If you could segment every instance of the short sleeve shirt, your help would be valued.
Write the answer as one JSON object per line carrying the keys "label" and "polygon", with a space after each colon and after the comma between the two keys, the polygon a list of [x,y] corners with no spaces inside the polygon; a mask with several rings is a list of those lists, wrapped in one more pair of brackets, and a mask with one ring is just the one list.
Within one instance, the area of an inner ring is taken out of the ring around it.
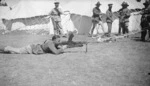
{"label": "short sleeve shirt", "polygon": [[63,11],[59,8],[55,9],[57,8],[53,8],[51,12],[49,13],[52,17],[54,20],[55,21],[61,21],[61,16],[59,15],[63,14]]}

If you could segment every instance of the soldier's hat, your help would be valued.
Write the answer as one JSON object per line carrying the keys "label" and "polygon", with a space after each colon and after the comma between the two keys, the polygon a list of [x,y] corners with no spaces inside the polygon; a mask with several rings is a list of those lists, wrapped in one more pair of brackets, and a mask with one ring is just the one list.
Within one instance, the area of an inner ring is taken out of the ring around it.
{"label": "soldier's hat", "polygon": [[125,6],[129,6],[127,2],[124,2],[120,5]]}
{"label": "soldier's hat", "polygon": [[98,1],[96,4],[97,5],[95,6],[100,5],[102,4]]}
{"label": "soldier's hat", "polygon": [[59,2],[54,2],[54,4],[59,4]]}
{"label": "soldier's hat", "polygon": [[111,3],[109,4],[108,5],[108,6],[112,6],[114,4]]}

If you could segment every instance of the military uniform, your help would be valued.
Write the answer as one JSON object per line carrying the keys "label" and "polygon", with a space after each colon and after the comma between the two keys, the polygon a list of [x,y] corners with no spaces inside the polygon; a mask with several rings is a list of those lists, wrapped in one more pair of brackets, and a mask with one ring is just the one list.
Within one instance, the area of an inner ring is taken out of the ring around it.
{"label": "military uniform", "polygon": [[94,9],[93,7],[93,11],[92,22],[97,23],[100,21],[101,21],[100,15],[101,11],[99,8],[95,7]]}
{"label": "military uniform", "polygon": [[40,54],[50,53],[55,54],[60,54],[64,52],[64,47],[62,48],[63,47],[59,47],[59,46],[61,42],[58,41],[60,41],[60,37],[56,35],[52,37],[52,40],[49,39],[44,42],[41,44],[31,44],[27,46],[19,48],[12,47],[10,46],[6,46],[3,51],[8,53],[19,54],[37,54],[35,55]]}
{"label": "military uniform", "polygon": [[[127,7],[125,8],[123,8],[119,10],[119,16],[120,14],[119,19],[119,34],[121,34],[121,29],[123,33],[124,34],[129,33],[128,27],[129,25],[130,11]],[[125,2],[124,3],[123,1],[122,6],[130,6]]]}
{"label": "military uniform", "polygon": [[[112,11],[108,9],[106,12],[106,16],[107,16],[106,20],[108,27],[108,34],[112,33],[111,32],[113,19],[113,15]],[[110,6],[112,6],[112,4],[107,5]]]}
{"label": "military uniform", "polygon": [[[54,27],[55,32],[58,34],[64,34],[63,31],[63,29],[61,23],[61,14],[63,14],[63,11],[59,8],[53,8],[49,14],[50,15],[51,15],[52,20]],[[55,4],[59,4],[57,3],[59,2],[55,3]]]}
{"label": "military uniform", "polygon": [[[147,31],[148,29],[149,37],[150,39],[150,4],[148,2],[144,2],[146,3],[142,3],[146,6],[146,5],[148,6],[143,9],[144,10],[142,14],[141,21],[141,31],[142,29],[141,36],[141,40],[144,41],[145,41],[145,37],[147,33]],[[149,28],[147,28],[147,27],[148,27]]]}
{"label": "military uniform", "polygon": [[[18,48],[13,47],[9,46],[7,46],[2,49],[0,49],[0,51],[7,53],[14,54],[36,54],[34,55],[43,54],[49,53],[54,54],[59,54],[64,53],[64,49],[68,48],[81,47],[83,46],[83,43],[81,42],[73,42],[72,40],[74,36],[75,35],[71,32],[69,32],[69,37],[67,41],[63,41],[59,42],[60,41],[58,38],[61,38],[56,35],[52,37],[52,40],[48,39],[50,40],[45,40],[45,42],[41,44],[32,44],[24,47]],[[59,40],[55,40],[57,39]],[[55,42],[57,41],[57,43]]]}
{"label": "military uniform", "polygon": [[16,48],[9,46],[8,46],[4,48],[4,52],[6,52],[14,54],[35,54],[35,55],[48,53],[55,54],[59,54],[64,52],[63,49],[56,48],[58,47],[53,43],[54,42],[50,40],[46,40],[43,44],[33,44],[20,48]]}
{"label": "military uniform", "polygon": [[[101,14],[101,9],[100,11],[99,7],[94,7],[93,10],[92,20],[93,26],[91,30],[91,35],[93,35],[93,32],[97,24],[100,24],[102,28],[102,29],[104,33],[104,28],[100,14]],[[100,2],[97,2],[96,6],[100,6],[101,5]]]}

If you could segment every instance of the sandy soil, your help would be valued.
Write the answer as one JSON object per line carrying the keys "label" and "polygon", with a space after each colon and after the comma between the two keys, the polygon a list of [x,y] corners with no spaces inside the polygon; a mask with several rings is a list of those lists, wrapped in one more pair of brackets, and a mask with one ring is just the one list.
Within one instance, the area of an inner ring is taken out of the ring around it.
{"label": "sandy soil", "polygon": [[[121,39],[117,40],[117,42],[109,43],[88,44],[88,51],[89,52],[85,53],[85,46],[80,48],[67,49],[65,54],[57,55],[45,54],[43,55],[30,55],[4,54],[0,54],[0,86],[150,86],[150,75],[147,74],[150,72],[150,42],[142,42],[138,41],[139,33],[129,38]],[[15,47],[19,47],[34,43],[41,43],[50,36],[45,35],[36,35],[22,34],[14,33],[12,34],[0,35],[0,45],[3,46],[10,45]],[[75,39],[77,41],[92,41],[92,39],[84,36],[76,36]]]}

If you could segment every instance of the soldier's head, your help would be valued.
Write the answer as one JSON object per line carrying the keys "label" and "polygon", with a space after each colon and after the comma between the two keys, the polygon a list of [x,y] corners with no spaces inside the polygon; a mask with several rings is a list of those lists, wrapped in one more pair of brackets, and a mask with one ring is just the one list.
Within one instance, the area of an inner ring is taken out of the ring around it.
{"label": "soldier's head", "polygon": [[109,9],[112,9],[113,4],[109,3],[111,4],[108,4]]}
{"label": "soldier's head", "polygon": [[100,7],[101,5],[102,4],[98,1],[96,4],[96,7]]}
{"label": "soldier's head", "polygon": [[150,0],[149,0],[144,1],[150,4]]}
{"label": "soldier's head", "polygon": [[53,43],[57,45],[60,44],[61,40],[59,35],[55,35],[52,37],[52,41],[55,42]]}
{"label": "soldier's head", "polygon": [[127,2],[124,2],[121,4],[123,8],[127,8],[129,6]]}
{"label": "soldier's head", "polygon": [[146,9],[149,5],[149,2],[145,1],[147,2],[143,3],[143,4],[145,7]]}
{"label": "soldier's head", "polygon": [[54,3],[56,8],[60,7],[59,6],[59,2],[56,2]]}

